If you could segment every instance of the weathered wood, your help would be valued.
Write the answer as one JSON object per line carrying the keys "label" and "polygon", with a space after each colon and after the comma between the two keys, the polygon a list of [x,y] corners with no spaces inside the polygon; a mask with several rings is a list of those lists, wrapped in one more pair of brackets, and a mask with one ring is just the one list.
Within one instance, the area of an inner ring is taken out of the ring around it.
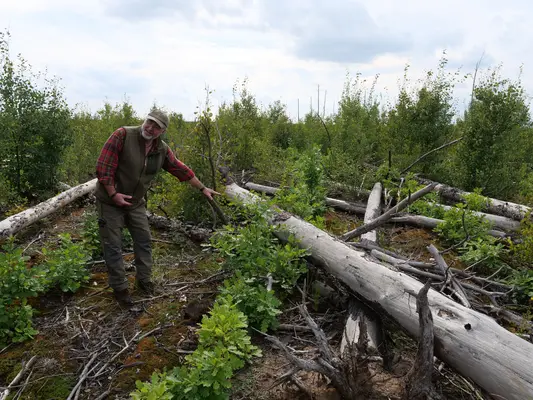
{"label": "weathered wood", "polygon": [[77,199],[94,191],[96,187],[96,183],[97,179],[95,179],[71,188],[41,203],[34,207],[21,212],[10,217],[0,222],[0,240],[13,235],[26,227],[51,214]]}
{"label": "weathered wood", "polygon": [[[491,223],[495,229],[506,231],[516,231],[520,226],[519,221],[499,215],[490,214],[481,212],[474,212],[472,213],[478,216],[483,217]],[[327,205],[336,209],[360,215],[366,214],[367,206],[365,203],[360,203],[348,202],[333,198],[327,197],[326,200]],[[274,195],[279,189],[277,188],[248,182],[244,186],[245,188],[270,195]],[[435,204],[435,206],[441,206],[445,211],[454,207],[442,204]]]}
{"label": "weathered wood", "polygon": [[434,355],[434,327],[432,314],[428,302],[427,294],[432,280],[428,280],[422,288],[417,294],[413,292],[411,294],[416,297],[417,312],[419,315],[419,341],[416,359],[409,373],[407,387],[407,398],[411,400],[420,400],[439,399],[441,398],[436,392],[433,386],[432,379]]}
{"label": "weathered wood", "polygon": [[[464,376],[469,378],[492,395],[511,400],[531,398],[533,394],[533,369],[529,367],[533,354],[533,344],[521,339],[498,324],[493,318],[458,304],[432,289],[428,294],[428,303],[434,319],[435,355]],[[276,234],[282,241],[287,241],[289,234],[293,234],[299,242],[299,246],[308,249],[312,260],[345,284],[375,309],[387,314],[415,338],[419,336],[419,324],[417,315],[413,312],[416,308],[416,301],[407,291],[419,292],[423,284],[417,280],[405,274],[393,271],[380,264],[369,259],[366,253],[358,251],[307,222],[286,213],[277,213],[273,211],[270,223],[277,227]],[[225,187],[225,194],[234,201],[241,201],[245,204],[259,202],[259,198],[234,183]]]}
{"label": "weathered wood", "polygon": [[[379,217],[381,213],[381,204],[382,186],[380,182],[376,182],[370,194],[367,204],[367,206],[364,218],[364,224],[368,224]],[[377,232],[374,230],[368,232],[361,235],[361,240],[366,240],[377,243]]]}
{"label": "weathered wood", "polygon": [[347,347],[351,345],[357,348],[364,348],[363,353],[367,355],[376,355],[381,352],[383,345],[383,339],[381,323],[379,316],[362,303],[353,297],[349,302],[348,311],[348,315],[342,337],[340,348],[341,355],[346,354]]}
{"label": "weathered wood", "polygon": [[409,196],[404,199],[392,208],[377,218],[372,221],[361,226],[353,230],[348,232],[341,236],[341,240],[347,241],[355,237],[359,236],[376,228],[387,222],[394,215],[432,190],[435,184],[430,184]]}
{"label": "weathered wood", "polygon": [[451,283],[452,286],[459,301],[467,308],[471,308],[470,303],[463,289],[459,283],[455,278],[452,272],[442,256],[437,249],[433,244],[427,246],[429,251],[435,259],[437,266],[446,279],[446,283]]}
{"label": "weathered wood", "polygon": [[[364,214],[366,211],[366,204],[360,203],[349,202],[337,199],[326,197],[326,204],[331,207],[344,211],[356,214]],[[270,195],[274,195],[281,189],[273,187],[247,182],[244,186],[246,189]]]}
{"label": "weathered wood", "polygon": [[8,398],[9,395],[11,390],[17,385],[26,373],[31,369],[38,359],[37,355],[30,358],[30,359],[27,363],[23,363],[23,365],[20,371],[19,372],[8,386],[3,391],[0,395],[0,400],[4,400]]}
{"label": "weathered wood", "polygon": [[[354,357],[353,352],[346,352],[346,348],[351,346],[368,355],[377,353],[383,351],[384,343],[382,332],[382,322],[379,316],[358,300],[352,299],[349,304],[348,311],[348,316],[342,338],[341,343],[341,355],[349,357]],[[381,213],[381,203],[382,187],[381,183],[377,182],[370,193],[364,218],[364,222],[368,223],[377,218]],[[362,240],[377,244],[377,232],[373,230],[362,235]]]}
{"label": "weathered wood", "polygon": [[[490,214],[476,211],[472,211],[472,214],[484,218],[491,223],[493,228],[505,231],[517,231],[520,227],[520,222],[516,220],[506,217],[499,215]],[[439,204],[438,206],[442,207],[445,210],[449,210],[455,207]]]}
{"label": "weathered wood", "polygon": [[[486,206],[486,211],[489,213],[503,216],[518,221],[522,220],[529,211],[531,211],[531,208],[527,206],[515,203],[492,198],[488,198],[489,202]],[[471,193],[451,186],[421,178],[417,178],[418,181],[423,184],[437,183],[434,190],[440,193],[443,197],[456,202],[464,202],[463,196]]]}
{"label": "weathered wood", "polygon": [[[416,215],[403,215],[390,218],[389,223],[397,223],[406,224],[410,225],[424,228],[432,230],[438,226],[444,220],[434,218]],[[488,231],[488,234],[497,238],[504,238],[508,235],[504,232],[492,229]]]}

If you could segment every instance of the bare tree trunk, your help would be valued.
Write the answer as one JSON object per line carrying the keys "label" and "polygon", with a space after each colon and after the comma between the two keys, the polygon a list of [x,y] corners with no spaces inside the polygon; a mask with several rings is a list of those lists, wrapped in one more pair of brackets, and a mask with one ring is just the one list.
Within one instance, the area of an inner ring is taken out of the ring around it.
{"label": "bare tree trunk", "polygon": [[[494,228],[505,231],[516,231],[520,226],[519,221],[510,218],[497,215],[480,212],[473,212],[473,214],[478,216],[483,217],[493,224]],[[343,211],[361,215],[365,214],[367,207],[365,203],[360,203],[348,202],[341,200],[327,197],[326,200],[327,205]],[[248,182],[244,186],[246,189],[270,195],[274,195],[279,189],[277,188]],[[441,204],[435,204],[435,206],[441,207],[445,210],[448,210],[454,207]]]}
{"label": "bare tree trunk", "polygon": [[[533,370],[530,366],[533,355],[533,345],[505,329],[490,317],[456,303],[433,289],[428,294],[428,304],[434,319],[435,355],[464,376],[469,378],[493,396],[499,396],[508,400],[521,400],[532,397],[533,392]],[[277,227],[276,234],[282,241],[288,240],[289,234],[293,234],[302,248],[309,249],[313,261],[349,287],[375,309],[385,313],[395,320],[413,337],[418,337],[420,325],[416,313],[416,301],[409,292],[418,293],[423,286],[421,282],[405,274],[393,271],[378,263],[371,261],[365,253],[354,250],[352,247],[310,224],[286,213],[276,213],[274,211],[270,223]],[[260,201],[256,196],[234,184],[229,184],[224,191],[231,200],[253,203]]]}
{"label": "bare tree trunk", "polygon": [[393,216],[413,202],[422,197],[426,194],[430,192],[434,186],[434,183],[427,186],[410,195],[397,204],[392,208],[377,218],[368,223],[342,235],[341,238],[342,240],[347,241],[353,238],[361,235],[372,230],[385,223]]}
{"label": "bare tree trunk", "polygon": [[409,374],[407,389],[407,398],[410,400],[427,400],[434,399],[436,400],[442,398],[434,391],[432,380],[434,352],[434,330],[433,319],[429,305],[427,294],[430,287],[431,279],[427,282],[418,293],[410,293],[416,297],[417,311],[419,315],[419,323],[420,327],[419,340],[417,355],[414,365]]}
{"label": "bare tree trunk", "polygon": [[97,178],[77,186],[73,187],[46,201],[41,203],[34,207],[14,215],[0,222],[0,240],[13,235],[24,228],[49,215],[77,199],[94,191],[96,187]]}
{"label": "bare tree trunk", "polygon": [[[433,229],[443,222],[443,220],[434,218],[416,215],[410,215],[402,215],[390,218],[387,222],[394,223],[398,223],[411,225],[420,227],[428,229]],[[488,234],[495,237],[500,238],[505,238],[506,236],[505,232],[500,231],[496,230],[489,230]]]}
{"label": "bare tree trunk", "polygon": [[[488,213],[499,215],[519,221],[523,219],[528,212],[532,209],[527,206],[515,203],[500,200],[492,198],[489,198],[489,204],[486,205],[486,209]],[[471,193],[444,184],[438,183],[434,190],[439,192],[444,197],[456,202],[463,202],[463,196]],[[418,181],[424,184],[435,183],[426,179],[418,178]]]}
{"label": "bare tree trunk", "polygon": [[[381,212],[381,203],[382,187],[381,183],[377,182],[374,186],[372,190],[368,200],[367,207],[364,218],[364,224],[367,224],[376,219],[380,216]],[[374,229],[362,235],[361,239],[367,240],[372,242],[377,243],[377,233]]]}
{"label": "bare tree trunk", "polygon": [[[366,204],[360,203],[349,202],[337,199],[326,197],[326,204],[337,209],[348,212],[358,214],[364,214],[366,211]],[[279,188],[272,187],[249,182],[244,185],[246,189],[270,195],[275,195]]]}

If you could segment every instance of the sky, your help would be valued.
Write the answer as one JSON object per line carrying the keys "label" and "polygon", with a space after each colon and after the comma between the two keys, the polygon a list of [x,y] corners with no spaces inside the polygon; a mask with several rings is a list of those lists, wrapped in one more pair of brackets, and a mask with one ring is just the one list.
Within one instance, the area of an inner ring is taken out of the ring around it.
{"label": "sky", "polygon": [[429,70],[435,71],[445,51],[448,71],[462,77],[454,92],[457,109],[461,109],[468,100],[473,79],[464,75],[473,73],[479,61],[482,75],[500,64],[502,76],[514,80],[520,79],[528,94],[533,94],[533,52],[530,47],[533,34],[533,3],[522,0],[445,0],[328,0],[89,0],[0,0],[0,31],[10,31],[10,50],[13,57],[19,54],[37,71],[46,71],[48,75],[58,77],[69,105],[95,112],[107,101],[114,105],[127,99],[141,116],[154,104],[192,120],[197,107],[203,107],[207,87],[212,90],[211,103],[214,108],[233,99],[233,87],[244,84],[263,109],[278,100],[285,104],[291,118],[301,117],[312,108],[328,115],[336,110],[348,77],[360,76],[361,87],[368,91],[375,80],[375,93],[382,102],[394,102],[408,65],[407,78],[415,84]]}

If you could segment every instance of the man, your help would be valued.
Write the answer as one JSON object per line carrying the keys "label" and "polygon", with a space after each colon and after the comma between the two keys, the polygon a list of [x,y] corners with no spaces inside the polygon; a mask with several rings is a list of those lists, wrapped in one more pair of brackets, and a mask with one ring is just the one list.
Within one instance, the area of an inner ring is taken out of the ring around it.
{"label": "man", "polygon": [[148,294],[153,294],[153,284],[151,278],[152,261],[151,246],[151,235],[146,212],[145,196],[150,184],[160,169],[164,169],[176,177],[181,182],[186,181],[199,190],[209,199],[218,192],[204,186],[195,175],[194,171],[177,159],[169,147],[160,137],[168,129],[169,117],[160,110],[154,110],[149,113],[141,126],[121,127],[114,132],[104,144],[96,165],[97,180],[96,193],[100,238],[109,275],[109,284],[118,303],[129,307],[133,304],[129,291],[122,258],[122,228],[127,227],[133,239],[136,271],[136,286],[142,291]]}

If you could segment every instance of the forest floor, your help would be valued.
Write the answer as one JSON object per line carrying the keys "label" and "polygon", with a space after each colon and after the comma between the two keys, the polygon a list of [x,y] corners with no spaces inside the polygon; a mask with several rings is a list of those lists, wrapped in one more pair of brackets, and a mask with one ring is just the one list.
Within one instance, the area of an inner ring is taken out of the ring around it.
{"label": "forest floor", "polygon": [[[197,239],[193,239],[182,232],[153,228],[154,281],[156,285],[156,295],[147,298],[134,291],[135,306],[128,310],[121,308],[114,299],[108,285],[105,265],[99,260],[90,265],[91,278],[74,294],[51,292],[33,299],[32,305],[38,312],[34,319],[34,326],[40,332],[32,339],[0,350],[0,387],[6,387],[21,369],[21,362],[37,356],[38,360],[28,377],[12,389],[12,399],[51,400],[67,399],[75,386],[81,382],[78,399],[128,399],[138,380],[148,381],[154,371],[169,370],[183,362],[184,357],[195,349],[197,342],[195,334],[202,316],[207,313],[217,294],[217,288],[226,276],[219,272],[221,260]],[[232,379],[232,399],[282,400],[287,399],[341,399],[326,378],[315,373],[302,372],[297,375],[306,392],[290,381],[279,383],[278,379],[292,368],[281,351],[275,348],[259,334],[252,334],[253,343],[261,347],[264,356],[255,359]],[[77,202],[34,224],[17,237],[20,243],[35,262],[40,256],[39,249],[57,240],[58,233],[70,233],[74,239],[81,237],[85,215],[94,211],[94,205],[86,202]],[[385,372],[377,366],[367,385],[370,389],[364,395],[364,399],[400,399],[403,394],[402,386],[416,353],[417,344],[392,321],[384,320],[392,341],[397,361],[392,371]],[[438,239],[426,230],[401,227],[388,227],[380,232],[382,241],[400,253],[422,261],[427,255],[426,246]],[[339,302],[339,298],[321,298],[313,299],[309,312],[326,334],[333,348],[338,348],[346,318],[346,305]],[[484,399],[473,383],[455,373],[445,365],[437,364],[434,372],[436,389],[447,399]],[[301,357],[311,357],[317,353],[312,332],[286,328],[273,333]],[[330,212],[327,219],[328,230],[336,235],[363,223],[356,216]],[[306,325],[297,308],[302,299],[300,293],[286,301],[280,323],[295,326]],[[132,290],[135,272],[132,252],[126,249],[124,257]],[[314,269],[314,277],[324,273]],[[453,266],[458,267],[457,263],[450,259]]]}

